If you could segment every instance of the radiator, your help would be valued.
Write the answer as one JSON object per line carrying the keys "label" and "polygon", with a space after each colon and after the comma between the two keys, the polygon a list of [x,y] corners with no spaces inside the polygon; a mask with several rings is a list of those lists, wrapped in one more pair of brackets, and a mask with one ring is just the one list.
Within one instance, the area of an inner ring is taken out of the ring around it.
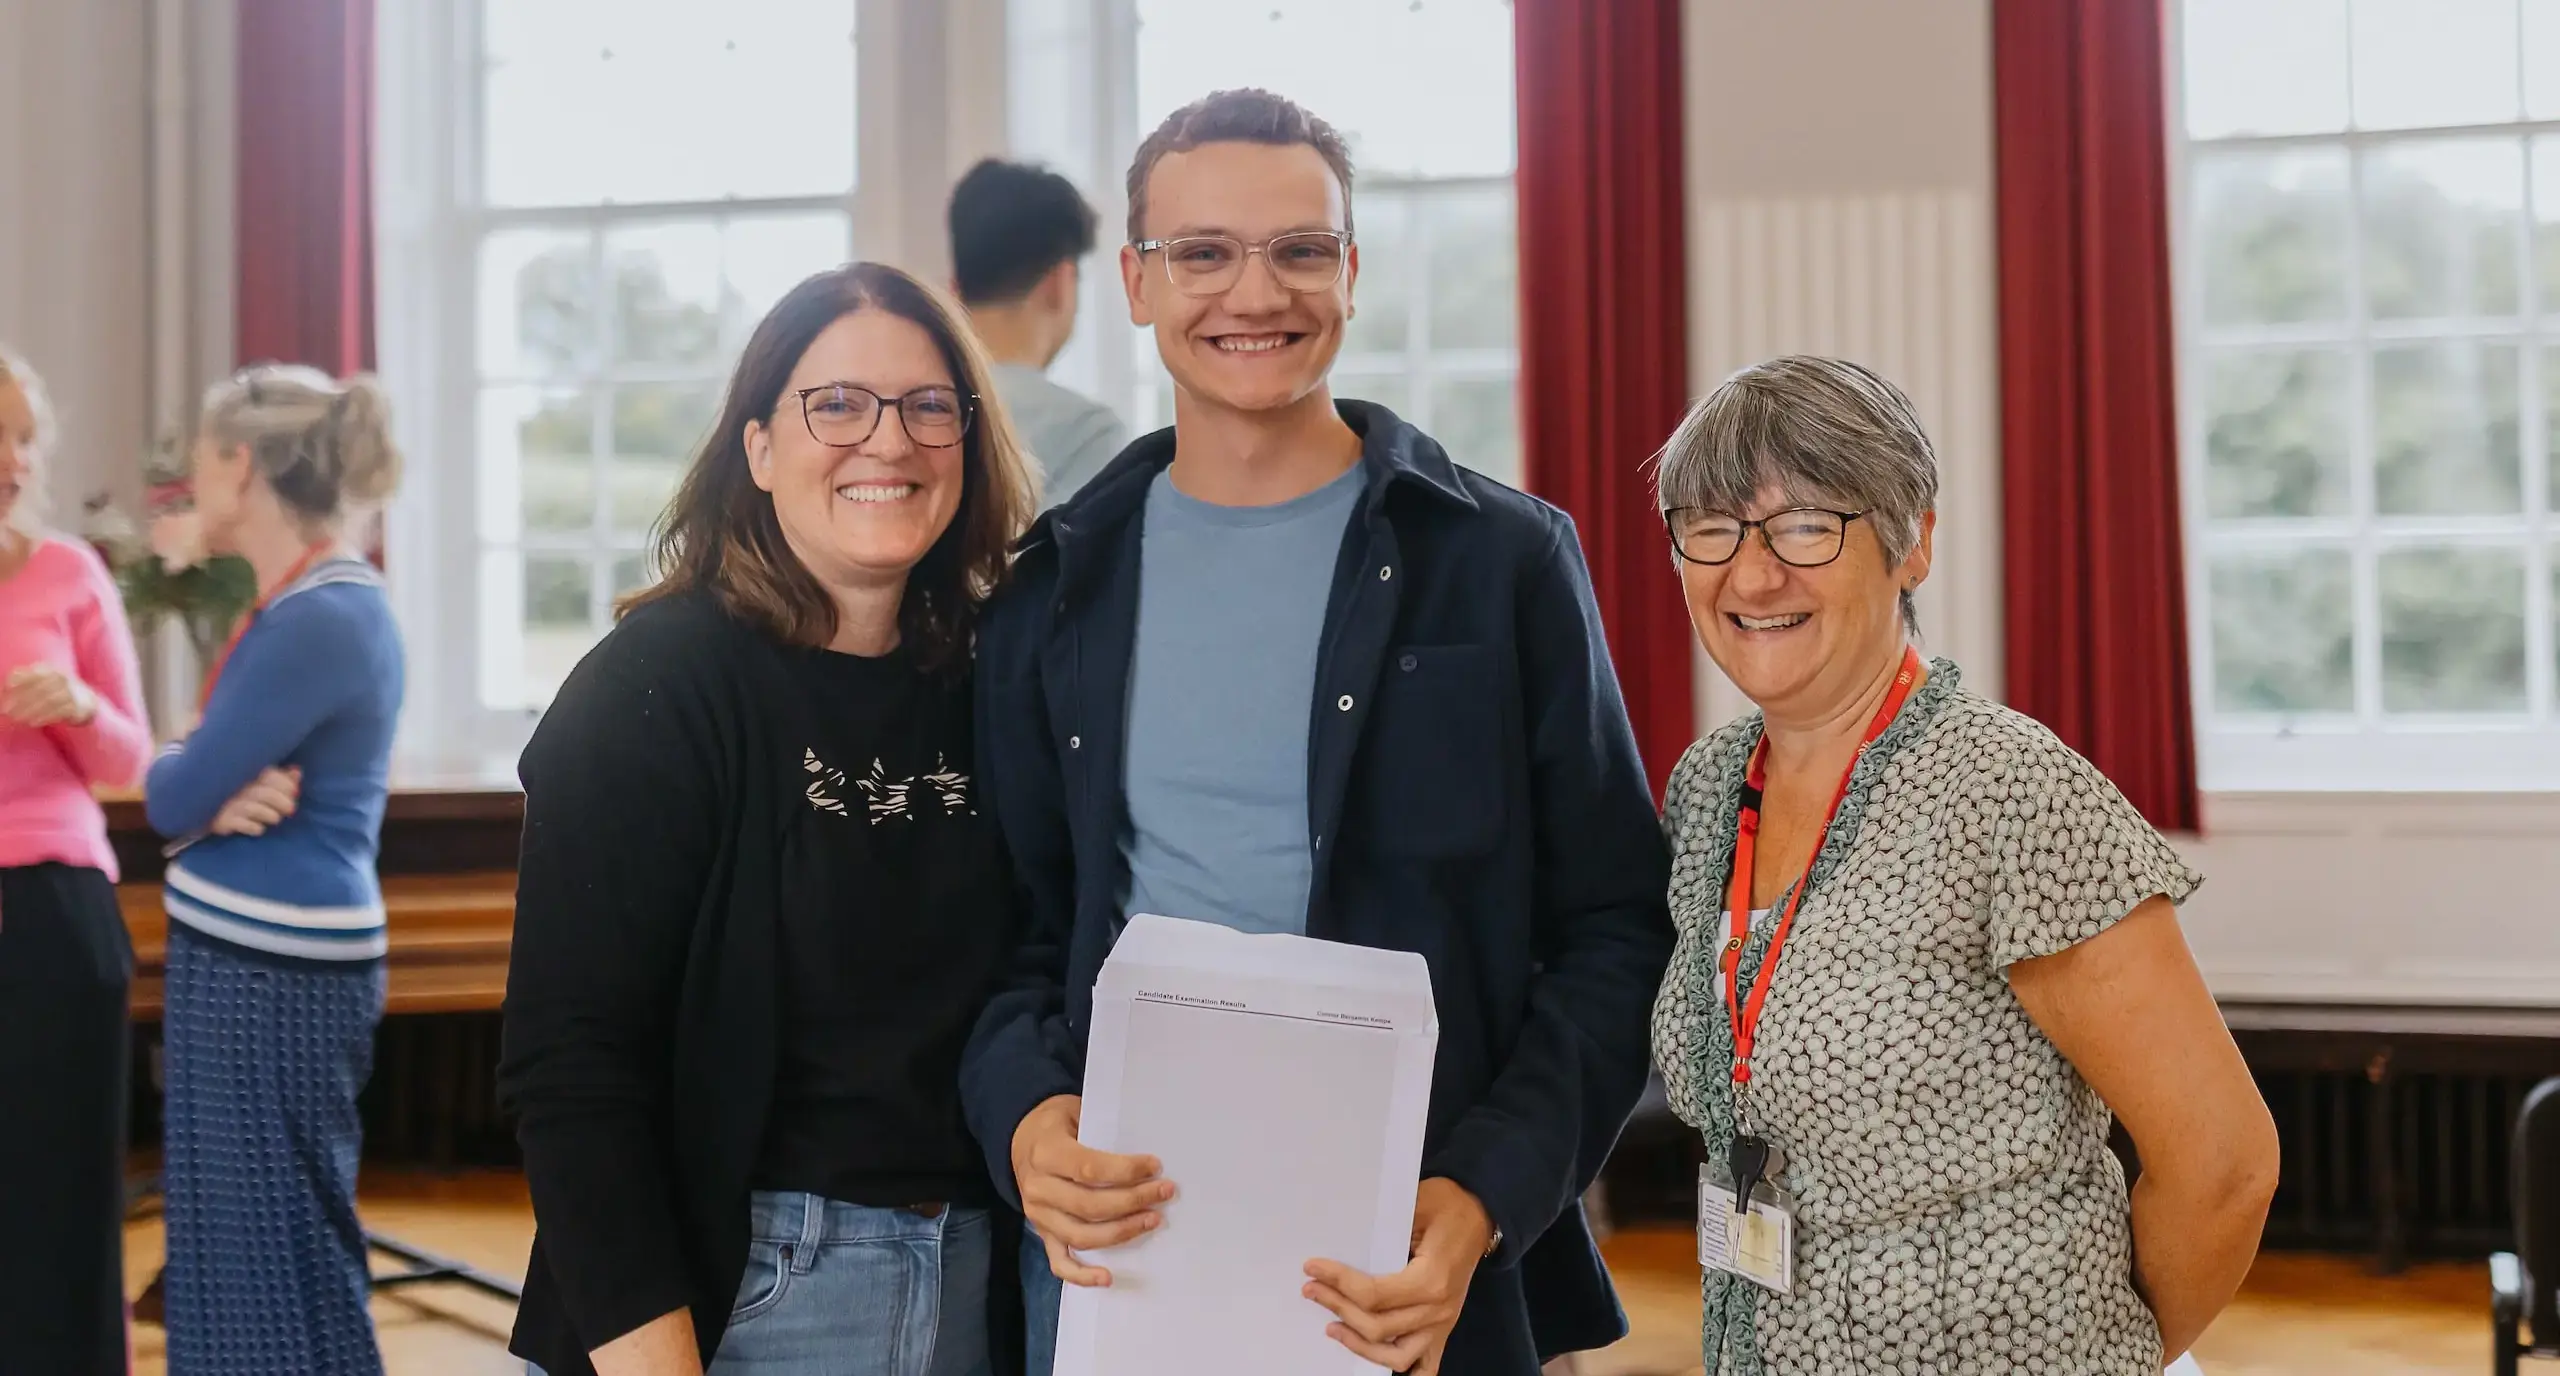
{"label": "radiator", "polygon": [[2265,1237],[2269,1247],[2415,1254],[2473,1259],[2511,1245],[2511,1140],[2521,1103],[2536,1081],[2534,1076],[2415,1074],[2394,1077],[2386,1090],[2367,1075],[2342,1073],[2261,1072],[2259,1085],[2275,1118],[2283,1146],[2283,1169]]}

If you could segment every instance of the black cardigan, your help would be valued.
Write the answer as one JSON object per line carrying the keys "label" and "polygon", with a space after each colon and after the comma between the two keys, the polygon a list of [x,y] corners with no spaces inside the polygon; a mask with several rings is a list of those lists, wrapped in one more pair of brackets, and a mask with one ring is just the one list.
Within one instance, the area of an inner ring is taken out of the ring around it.
{"label": "black cardigan", "polygon": [[[502,1108],[515,1116],[538,1225],[510,1350],[558,1376],[592,1373],[588,1351],[679,1307],[688,1307],[707,1364],[731,1312],[748,1255],[750,1186],[771,1102],[778,1056],[779,906],[776,875],[786,824],[779,802],[801,792],[786,772],[799,707],[770,641],[702,595],[690,593],[637,609],[570,675],[521,758],[526,810],[498,1086]],[[1019,1222],[1000,1217],[991,1319],[1000,1363],[1021,1354],[1011,1246]],[[593,864],[599,846],[619,853],[622,864]]]}

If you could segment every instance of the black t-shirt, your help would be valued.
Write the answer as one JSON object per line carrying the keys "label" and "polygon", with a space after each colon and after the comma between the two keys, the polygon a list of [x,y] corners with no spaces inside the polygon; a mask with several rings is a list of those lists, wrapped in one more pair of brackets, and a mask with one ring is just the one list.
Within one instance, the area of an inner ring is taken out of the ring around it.
{"label": "black t-shirt", "polygon": [[784,650],[808,735],[797,760],[806,800],[785,825],[779,879],[781,917],[780,1060],[755,1185],[876,1206],[991,1203],[995,1198],[959,1107],[958,1070],[964,1043],[996,980],[1012,933],[1009,878],[993,818],[981,814],[974,780],[970,691],[965,676],[922,676],[902,651],[874,659],[812,649]]}

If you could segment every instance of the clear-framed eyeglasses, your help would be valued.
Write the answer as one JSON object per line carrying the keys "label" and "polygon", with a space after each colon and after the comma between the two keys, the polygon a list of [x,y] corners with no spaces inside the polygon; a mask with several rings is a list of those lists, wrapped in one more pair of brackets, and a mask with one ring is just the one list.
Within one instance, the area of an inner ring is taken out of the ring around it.
{"label": "clear-framed eyeglasses", "polygon": [[942,448],[959,443],[973,420],[975,398],[950,387],[926,386],[892,398],[848,383],[832,383],[795,392],[812,437],[833,448],[852,448],[871,438],[886,410],[896,407],[908,437],[919,446]]}
{"label": "clear-framed eyeglasses", "polygon": [[1351,232],[1340,230],[1308,230],[1281,234],[1254,245],[1226,235],[1195,235],[1138,241],[1132,245],[1142,254],[1160,255],[1169,283],[1186,295],[1204,297],[1224,294],[1239,282],[1249,257],[1260,254],[1281,286],[1292,292],[1307,293],[1328,290],[1341,280],[1353,241]]}
{"label": "clear-framed eyeglasses", "polygon": [[1821,567],[1835,561],[1843,551],[1848,525],[1869,513],[1803,507],[1773,513],[1758,520],[1745,520],[1733,514],[1699,507],[1674,507],[1663,511],[1666,528],[1676,554],[1687,562],[1709,566],[1727,564],[1738,554],[1746,537],[1756,529],[1774,558],[1795,568]]}

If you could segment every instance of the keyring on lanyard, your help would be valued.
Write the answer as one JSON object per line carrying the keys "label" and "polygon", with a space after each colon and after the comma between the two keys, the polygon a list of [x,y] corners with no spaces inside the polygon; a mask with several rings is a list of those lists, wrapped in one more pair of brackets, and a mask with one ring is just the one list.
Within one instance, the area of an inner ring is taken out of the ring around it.
{"label": "keyring on lanyard", "polygon": [[[1764,735],[1750,755],[1728,886],[1729,938],[1721,953],[1718,969],[1734,1040],[1732,1101],[1738,1135],[1745,1140],[1755,1137],[1749,1115],[1751,1067],[1759,1022],[1786,938],[1812,882],[1812,861],[1792,887],[1776,917],[1768,946],[1747,995],[1740,985],[1740,962],[1750,931],[1750,900],[1762,795],[1766,779],[1767,739]],[[1864,754],[1893,722],[1923,671],[1919,652],[1906,646],[1901,668],[1868,727],[1830,802],[1812,856],[1818,860]]]}

